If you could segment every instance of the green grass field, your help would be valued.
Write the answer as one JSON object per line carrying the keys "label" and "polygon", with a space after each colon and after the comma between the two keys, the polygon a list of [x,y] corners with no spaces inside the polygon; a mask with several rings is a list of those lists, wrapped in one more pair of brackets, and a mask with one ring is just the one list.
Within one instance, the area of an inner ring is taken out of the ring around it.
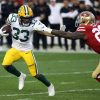
{"label": "green grass field", "polygon": [[[18,91],[18,79],[14,76],[5,71],[1,65],[0,72],[0,100],[100,100],[100,83],[96,82],[95,80],[91,78],[91,74],[92,72],[96,67],[98,63],[99,59],[99,55],[95,54],[77,54],[57,53],[35,53],[36,58],[37,60],[39,72],[40,72],[46,75],[46,76],[55,86],[56,91],[56,95],[53,97],[49,97],[47,93],[47,88],[42,84],[34,78],[30,76],[27,67],[23,61],[21,60],[18,62],[14,64],[19,70],[27,74],[27,77],[25,82],[25,86],[23,90],[22,91]],[[0,63],[2,62],[5,52],[1,52],[0,55]]]}

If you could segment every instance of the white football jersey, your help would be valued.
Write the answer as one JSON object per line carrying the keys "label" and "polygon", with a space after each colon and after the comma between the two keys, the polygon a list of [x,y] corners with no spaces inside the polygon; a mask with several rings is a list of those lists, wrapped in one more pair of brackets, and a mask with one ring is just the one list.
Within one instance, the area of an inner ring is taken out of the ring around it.
{"label": "white football jersey", "polygon": [[17,14],[13,13],[9,15],[7,19],[7,23],[11,25],[12,33],[11,32],[12,36],[12,47],[17,49],[20,50],[25,51],[29,51],[33,49],[32,39],[33,35],[34,31],[33,33],[34,30],[41,31],[47,31],[47,27],[38,20],[34,19],[33,19],[31,24],[29,25],[31,26],[25,27],[19,24],[19,18]]}

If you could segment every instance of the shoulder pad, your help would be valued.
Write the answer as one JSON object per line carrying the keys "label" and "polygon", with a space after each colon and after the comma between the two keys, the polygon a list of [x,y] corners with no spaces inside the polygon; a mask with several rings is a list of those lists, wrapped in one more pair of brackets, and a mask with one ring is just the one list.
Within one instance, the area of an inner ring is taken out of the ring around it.
{"label": "shoulder pad", "polygon": [[16,22],[18,17],[18,15],[14,13],[12,13],[8,16],[7,21],[7,23]]}
{"label": "shoulder pad", "polygon": [[86,31],[86,27],[83,25],[82,25],[78,27],[77,30],[78,32],[82,32]]}
{"label": "shoulder pad", "polygon": [[34,25],[39,21],[37,19],[33,19],[32,21],[32,25],[33,23]]}

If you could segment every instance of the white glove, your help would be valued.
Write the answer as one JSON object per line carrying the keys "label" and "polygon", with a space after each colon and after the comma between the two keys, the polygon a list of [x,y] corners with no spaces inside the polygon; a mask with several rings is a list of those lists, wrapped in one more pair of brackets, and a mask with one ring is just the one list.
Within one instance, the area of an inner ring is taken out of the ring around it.
{"label": "white glove", "polygon": [[5,37],[9,35],[8,33],[4,33],[7,31],[2,31],[2,27],[0,30],[0,34],[1,36],[5,36]]}
{"label": "white glove", "polygon": [[61,25],[60,29],[61,31],[65,31],[66,27],[65,25]]}

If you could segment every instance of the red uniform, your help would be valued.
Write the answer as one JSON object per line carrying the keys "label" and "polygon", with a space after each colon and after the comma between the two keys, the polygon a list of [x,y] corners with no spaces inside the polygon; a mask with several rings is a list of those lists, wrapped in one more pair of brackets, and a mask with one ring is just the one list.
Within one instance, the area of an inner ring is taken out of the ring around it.
{"label": "red uniform", "polygon": [[79,32],[83,32],[86,36],[85,42],[87,43],[89,47],[90,47],[96,52],[100,54],[100,24],[96,24],[98,25],[82,25],[77,28],[78,33]]}

